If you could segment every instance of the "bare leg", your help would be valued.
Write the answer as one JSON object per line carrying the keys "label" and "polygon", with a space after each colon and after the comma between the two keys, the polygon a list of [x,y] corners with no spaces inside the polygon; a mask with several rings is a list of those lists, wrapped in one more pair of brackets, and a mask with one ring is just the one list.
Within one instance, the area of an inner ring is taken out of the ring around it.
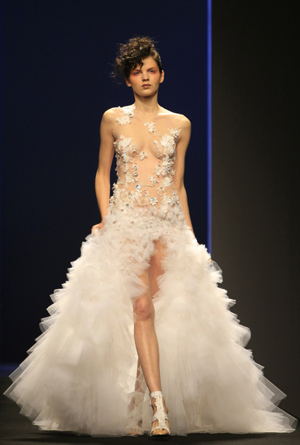
{"label": "bare leg", "polygon": [[[136,301],[134,309],[135,317],[134,332],[135,342],[140,362],[142,367],[146,382],[150,392],[161,391],[161,385],[159,365],[159,350],[157,338],[154,325],[154,315],[155,315],[152,297],[158,290],[157,277],[163,273],[161,262],[163,255],[163,244],[159,240],[156,244],[156,252],[151,259],[149,268],[140,278],[147,287],[145,294]],[[151,399],[154,415],[156,412],[155,399]],[[158,421],[154,420],[152,427],[158,426]],[[163,434],[163,431],[158,430],[157,434]],[[164,404],[165,412],[168,411]]]}
{"label": "bare leg", "polygon": [[150,289],[149,277],[148,270],[140,277],[147,286],[147,290],[143,296],[136,301],[134,311],[135,315],[134,334],[135,342],[139,358],[147,384],[150,392],[161,390],[161,385],[159,367],[159,352],[158,343],[154,326],[154,308],[151,296]]}

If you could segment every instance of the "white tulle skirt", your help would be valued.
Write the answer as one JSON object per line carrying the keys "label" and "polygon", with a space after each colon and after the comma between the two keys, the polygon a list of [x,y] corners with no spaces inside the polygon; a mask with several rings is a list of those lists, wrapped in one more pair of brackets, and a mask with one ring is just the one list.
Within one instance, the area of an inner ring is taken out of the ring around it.
{"label": "white tulle skirt", "polygon": [[[42,333],[27,358],[11,376],[14,382],[5,393],[21,407],[21,413],[27,416],[42,429],[68,431],[96,436],[126,434],[128,426],[142,418],[144,432],[150,429],[152,412],[142,372],[139,376],[140,381],[136,392],[137,356],[133,334],[133,301],[144,293],[144,287],[139,277],[148,266],[158,238],[165,246],[163,264],[164,274],[159,277],[159,290],[154,297],[156,331],[159,343],[162,387],[169,409],[169,420],[172,434],[181,435],[198,432],[221,433],[292,432],[297,420],[275,406],[285,395],[264,378],[261,367],[254,362],[250,351],[244,348],[250,337],[250,330],[240,325],[235,315],[227,309],[234,303],[218,285],[221,281],[221,272],[210,260],[205,246],[198,245],[191,232],[184,224],[181,215],[160,218],[158,214],[146,215],[140,208],[129,214],[113,209],[105,220],[105,226],[95,235],[88,236],[82,247],[82,253],[69,270],[67,282],[52,295],[53,303],[48,309],[50,316],[41,321]],[[137,405],[130,413],[128,408],[133,399]]]}

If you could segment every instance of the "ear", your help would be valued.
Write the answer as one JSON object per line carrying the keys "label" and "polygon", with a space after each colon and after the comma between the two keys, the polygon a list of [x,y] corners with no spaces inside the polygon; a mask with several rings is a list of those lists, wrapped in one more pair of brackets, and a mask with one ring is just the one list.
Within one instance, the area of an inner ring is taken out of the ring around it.
{"label": "ear", "polygon": [[129,80],[130,79],[125,79],[126,84],[129,88],[130,87],[132,86]]}
{"label": "ear", "polygon": [[164,81],[165,73],[163,70],[161,73],[160,79],[160,83],[163,83]]}

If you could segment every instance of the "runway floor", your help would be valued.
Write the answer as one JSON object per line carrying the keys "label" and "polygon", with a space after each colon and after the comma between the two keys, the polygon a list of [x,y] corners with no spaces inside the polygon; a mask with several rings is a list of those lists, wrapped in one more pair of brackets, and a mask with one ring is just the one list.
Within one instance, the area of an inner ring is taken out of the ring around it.
{"label": "runway floor", "polygon": [[[64,433],[40,431],[37,427],[33,426],[29,420],[23,416],[19,414],[19,408],[2,394],[9,385],[10,379],[2,377],[0,381],[0,445],[16,445],[24,444],[28,445],[51,444],[101,444],[110,445],[114,444],[131,445],[146,445],[158,441],[146,435],[138,438],[132,437],[108,438],[93,438],[86,436],[78,436]],[[293,434],[257,434],[253,435],[209,434],[194,434],[183,437],[174,436],[160,441],[174,445],[189,445],[204,444],[229,445],[290,445],[294,444],[300,445],[300,425]]]}

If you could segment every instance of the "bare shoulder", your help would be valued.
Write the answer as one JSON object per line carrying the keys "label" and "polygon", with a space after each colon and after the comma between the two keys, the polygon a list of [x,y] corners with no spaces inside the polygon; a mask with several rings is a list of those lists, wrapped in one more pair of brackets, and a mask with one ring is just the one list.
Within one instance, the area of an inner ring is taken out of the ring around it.
{"label": "bare shoulder", "polygon": [[178,114],[178,119],[180,123],[180,127],[183,129],[188,130],[190,130],[191,126],[191,122],[190,121],[186,116],[182,114]]}
{"label": "bare shoulder", "polygon": [[188,130],[191,128],[191,123],[190,121],[185,115],[173,112],[163,108],[162,110],[162,114],[172,123],[172,126],[178,128]]}
{"label": "bare shoulder", "polygon": [[115,121],[118,109],[119,108],[114,107],[109,109],[104,112],[102,118],[102,122],[106,124],[111,124]]}

